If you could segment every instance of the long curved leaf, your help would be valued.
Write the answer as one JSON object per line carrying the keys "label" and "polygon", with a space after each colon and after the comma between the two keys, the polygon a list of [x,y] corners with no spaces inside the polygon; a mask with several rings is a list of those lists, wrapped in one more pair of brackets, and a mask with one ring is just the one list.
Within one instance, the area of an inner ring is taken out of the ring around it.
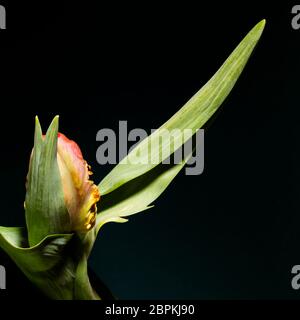
{"label": "long curved leaf", "polygon": [[[151,170],[160,163],[149,162],[149,147],[151,141],[151,153],[162,162],[177,150],[182,145],[190,138],[183,136],[183,129],[191,129],[194,133],[204,125],[218,109],[231,91],[243,70],[251,54],[262,34],[265,24],[265,20],[262,20],[251,30],[229,57],[219,70],[203,88],[176,114],[159,129],[148,138],[144,140],[118,165],[106,176],[99,186],[100,191],[102,195],[106,195],[112,192],[126,183],[142,175]],[[175,129],[180,129],[182,134],[178,133],[170,144],[162,147],[160,142],[162,133],[166,128],[170,133]],[[136,163],[137,154],[140,162]]]}

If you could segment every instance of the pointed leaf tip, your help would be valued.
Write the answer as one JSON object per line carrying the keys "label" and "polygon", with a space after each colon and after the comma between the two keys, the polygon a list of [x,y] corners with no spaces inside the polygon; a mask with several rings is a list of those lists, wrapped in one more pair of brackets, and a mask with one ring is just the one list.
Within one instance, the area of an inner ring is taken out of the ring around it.
{"label": "pointed leaf tip", "polygon": [[39,119],[37,115],[35,118],[35,129],[41,131],[42,131],[40,121],[39,123]]}
{"label": "pointed leaf tip", "polygon": [[[36,115],[35,120],[35,125],[34,140],[34,144],[36,152],[37,153],[39,154],[39,152],[42,142],[42,129],[38,118]],[[38,157],[40,156],[38,155],[37,155]]]}
{"label": "pointed leaf tip", "polygon": [[254,33],[257,39],[258,40],[261,36],[264,30],[266,23],[266,19],[264,19],[262,20],[255,25],[253,29],[252,29],[250,33]]}
{"label": "pointed leaf tip", "polygon": [[58,131],[59,123],[59,116],[55,116],[50,125],[48,129],[47,133],[53,130]]}
{"label": "pointed leaf tip", "polygon": [[263,28],[266,24],[266,19],[261,20],[260,22],[263,26]]}

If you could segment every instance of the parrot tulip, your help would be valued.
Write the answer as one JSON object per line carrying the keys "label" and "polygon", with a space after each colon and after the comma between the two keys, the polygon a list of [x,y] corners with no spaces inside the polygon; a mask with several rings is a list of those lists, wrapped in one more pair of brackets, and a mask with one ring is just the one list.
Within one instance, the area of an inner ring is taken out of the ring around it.
{"label": "parrot tulip", "polygon": [[[191,157],[192,153],[181,163],[176,165],[152,164],[135,164],[130,160],[138,153],[144,156],[148,155],[148,142],[152,141],[153,154],[161,159],[162,150],[160,140],[160,129],[144,140],[96,186],[90,179],[91,171],[77,144],[58,132],[59,120],[56,116],[44,136],[38,118],[36,118],[34,144],[27,177],[25,202],[26,228],[12,228],[0,227],[0,246],[11,258],[28,278],[51,299],[64,300],[99,300],[105,296],[103,292],[96,292],[90,282],[88,274],[88,258],[101,228],[108,222],[125,223],[128,217],[148,209],[167,188]],[[160,128],[171,130],[178,129],[181,133],[186,129],[192,129],[195,133],[212,117],[232,90],[262,34],[265,24],[264,19],[252,29],[207,84],[179,111]],[[170,156],[175,152],[174,147],[169,146]],[[103,198],[97,211],[97,205],[100,199],[100,193]],[[179,136],[185,144],[184,137]]]}

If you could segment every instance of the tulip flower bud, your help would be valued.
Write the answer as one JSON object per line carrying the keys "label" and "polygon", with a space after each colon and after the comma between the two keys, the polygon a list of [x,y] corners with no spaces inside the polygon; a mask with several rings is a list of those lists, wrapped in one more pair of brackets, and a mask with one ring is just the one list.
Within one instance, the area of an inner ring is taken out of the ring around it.
{"label": "tulip flower bud", "polygon": [[89,180],[90,175],[92,175],[91,168],[83,158],[80,148],[75,142],[70,140],[64,134],[58,134],[58,146],[57,159],[62,182],[65,202],[70,218],[72,231],[90,231],[94,226],[96,221],[97,207],[97,203],[100,199],[100,195],[98,187],[93,182]]}
{"label": "tulip flower bud", "polygon": [[36,119],[35,141],[33,151],[31,157],[26,187],[27,191],[25,204],[29,243],[32,247],[37,244],[50,234],[61,234],[75,232],[89,232],[94,226],[96,221],[97,203],[100,199],[100,194],[98,188],[89,178],[91,174],[90,169],[83,157],[79,147],[75,142],[70,140],[62,134],[58,134],[58,117],[56,117],[50,126],[45,136],[42,135],[42,131],[38,119]]}

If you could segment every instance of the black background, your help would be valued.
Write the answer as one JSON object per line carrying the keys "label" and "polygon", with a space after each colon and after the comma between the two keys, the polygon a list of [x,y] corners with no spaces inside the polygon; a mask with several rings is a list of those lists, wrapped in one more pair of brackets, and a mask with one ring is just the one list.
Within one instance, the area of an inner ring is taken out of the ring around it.
{"label": "black background", "polygon": [[[122,299],[276,299],[299,298],[300,293],[291,289],[291,268],[300,262],[299,199],[299,135],[298,130],[299,108],[298,104],[300,32],[291,28],[291,5],[247,1],[222,4],[205,1],[169,3],[141,2],[137,4],[130,2],[53,2],[34,3],[29,1],[13,6],[2,1],[7,10],[7,30],[0,30],[1,164],[1,202],[0,225],[19,226],[25,224],[23,206],[28,159],[33,143],[34,115],[38,115],[45,130],[55,114],[61,114],[60,130],[78,143],[95,173],[94,181],[100,181],[112,167],[97,165],[95,156],[98,145],[95,138],[98,130],[105,128],[117,129],[119,120],[128,120],[130,128],[156,128],[173,115],[214,73],[250,29],[263,18],[267,18],[267,25],[263,36],[237,85],[206,133],[206,167],[203,176],[187,177],[182,173],[159,200],[151,211],[132,218],[127,225],[107,225],[100,235],[91,260],[91,266],[116,296]],[[4,254],[0,252],[0,263],[6,266],[8,274],[7,295],[12,298],[36,295]]]}

